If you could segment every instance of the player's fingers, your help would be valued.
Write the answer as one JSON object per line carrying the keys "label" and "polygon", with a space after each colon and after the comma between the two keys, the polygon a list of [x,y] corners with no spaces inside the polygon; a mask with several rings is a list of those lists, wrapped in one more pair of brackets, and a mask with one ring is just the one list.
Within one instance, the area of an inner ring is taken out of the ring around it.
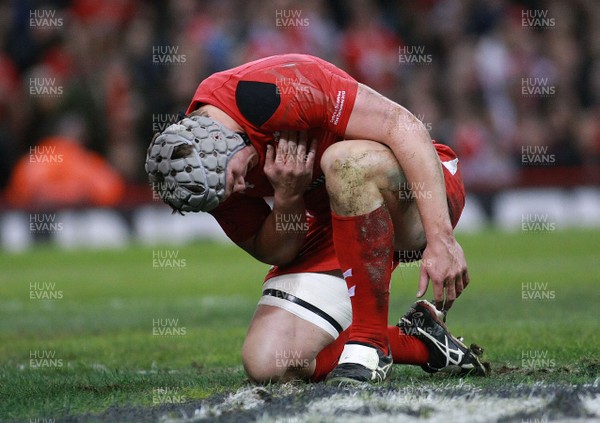
{"label": "player's fingers", "polygon": [[268,143],[265,158],[265,168],[270,167],[272,166],[274,159],[274,149],[272,145]]}
{"label": "player's fingers", "polygon": [[463,283],[463,287],[466,288],[470,281],[470,277],[467,269],[465,269],[463,273],[462,281]]}
{"label": "player's fingers", "polygon": [[315,160],[317,147],[318,143],[316,138],[313,138],[311,141],[308,152],[306,155],[306,166],[311,169],[313,168],[314,162]]}
{"label": "player's fingers", "polygon": [[456,298],[456,281],[454,280],[447,280],[447,283],[445,289],[445,301],[443,305],[444,310],[449,310],[452,306]]}
{"label": "player's fingers", "polygon": [[421,264],[420,273],[420,277],[418,287],[418,291],[416,295],[419,298],[423,297],[423,296],[426,292],[428,288],[429,282],[429,277],[426,271],[426,267]]}
{"label": "player's fingers", "polygon": [[456,295],[457,299],[462,293],[464,289],[463,279],[461,278],[459,278],[456,282],[455,287]]}
{"label": "player's fingers", "polygon": [[306,150],[307,142],[306,131],[302,131],[304,132],[299,132],[298,139],[296,155],[297,163],[301,166],[303,167],[304,165],[305,160],[306,156]]}
{"label": "player's fingers", "polygon": [[[445,289],[443,285],[443,283],[435,284],[434,282],[434,302],[436,306],[437,309],[440,310],[444,309],[444,293]],[[445,308],[448,309],[447,305]]]}
{"label": "player's fingers", "polygon": [[287,131],[282,132],[282,133],[278,143],[276,155],[276,161],[280,161],[284,163],[285,163],[286,156],[288,152],[288,138],[289,132]]}

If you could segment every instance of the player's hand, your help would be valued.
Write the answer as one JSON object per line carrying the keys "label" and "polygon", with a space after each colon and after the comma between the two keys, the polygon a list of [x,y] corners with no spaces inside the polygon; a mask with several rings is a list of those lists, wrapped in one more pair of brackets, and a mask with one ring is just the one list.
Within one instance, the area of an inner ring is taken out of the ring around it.
{"label": "player's hand", "polygon": [[267,145],[267,149],[264,168],[265,174],[274,188],[275,195],[281,198],[291,198],[303,195],[310,183],[312,179],[313,168],[316,154],[316,140],[312,140],[308,148],[307,132],[291,131],[283,131],[276,146],[271,145]]}
{"label": "player's hand", "polygon": [[455,300],[462,292],[469,282],[469,278],[466,261],[463,250],[454,237],[452,236],[433,242],[429,242],[423,254],[418,292],[416,297],[422,297],[428,289],[429,280],[433,282],[434,300],[437,308],[442,311],[446,311],[451,308]]}

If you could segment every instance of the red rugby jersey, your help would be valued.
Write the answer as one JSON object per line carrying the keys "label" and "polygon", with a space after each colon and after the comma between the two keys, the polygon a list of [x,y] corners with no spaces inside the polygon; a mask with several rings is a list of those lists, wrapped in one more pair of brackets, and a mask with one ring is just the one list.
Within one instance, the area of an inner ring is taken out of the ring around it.
{"label": "red rugby jersey", "polygon": [[358,83],[345,72],[323,60],[312,56],[300,54],[285,54],[262,59],[225,71],[214,74],[200,84],[187,111],[188,115],[203,104],[211,104],[223,110],[242,127],[259,154],[259,164],[250,171],[246,179],[251,186],[243,194],[235,193],[211,212],[225,232],[235,242],[242,242],[248,239],[258,231],[271,210],[263,197],[273,196],[273,189],[263,171],[267,143],[273,143],[275,133],[286,130],[307,130],[310,138],[319,139],[311,188],[304,196],[309,227],[304,244],[296,260],[285,266],[273,267],[266,278],[287,273],[325,271],[339,268],[332,241],[331,218],[328,197],[319,163],[322,154],[329,145],[343,138],[356,96]]}

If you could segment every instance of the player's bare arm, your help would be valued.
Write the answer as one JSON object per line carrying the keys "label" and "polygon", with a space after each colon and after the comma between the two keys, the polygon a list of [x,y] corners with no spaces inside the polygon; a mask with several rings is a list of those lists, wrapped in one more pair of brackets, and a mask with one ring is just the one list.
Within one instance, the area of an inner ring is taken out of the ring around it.
{"label": "player's bare arm", "polygon": [[303,196],[311,181],[315,157],[316,143],[313,139],[308,147],[307,134],[294,131],[287,131],[282,133],[277,144],[268,146],[265,160],[264,171],[274,189],[274,197],[273,210],[264,222],[258,233],[248,240],[238,245],[262,262],[274,265],[281,265],[289,263],[296,257],[304,242],[306,231],[282,231],[277,229],[277,221],[284,217],[293,221],[304,223],[306,219],[305,212],[305,206]]}
{"label": "player's bare arm", "polygon": [[432,194],[428,196],[415,196],[427,243],[423,258],[424,262],[432,262],[433,266],[422,266],[417,296],[422,297],[427,289],[430,278],[433,283],[436,306],[449,309],[468,283],[469,279],[466,262],[462,249],[454,237],[449,216],[442,168],[428,132],[419,120],[406,109],[359,83],[358,95],[346,131],[346,138],[351,139],[367,139],[377,141],[386,145],[392,150],[405,174],[408,182],[418,182],[420,189]]}

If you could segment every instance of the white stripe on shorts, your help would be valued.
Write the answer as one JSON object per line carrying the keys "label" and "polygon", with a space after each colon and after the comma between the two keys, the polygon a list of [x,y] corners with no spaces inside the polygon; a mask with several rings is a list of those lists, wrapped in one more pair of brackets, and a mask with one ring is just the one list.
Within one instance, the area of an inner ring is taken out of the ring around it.
{"label": "white stripe on shorts", "polygon": [[314,324],[329,333],[334,339],[338,337],[341,330],[345,330],[350,326],[352,319],[351,305],[345,280],[339,277],[320,273],[297,273],[273,277],[263,284],[263,294],[258,305],[268,305],[281,308],[305,320]]}

